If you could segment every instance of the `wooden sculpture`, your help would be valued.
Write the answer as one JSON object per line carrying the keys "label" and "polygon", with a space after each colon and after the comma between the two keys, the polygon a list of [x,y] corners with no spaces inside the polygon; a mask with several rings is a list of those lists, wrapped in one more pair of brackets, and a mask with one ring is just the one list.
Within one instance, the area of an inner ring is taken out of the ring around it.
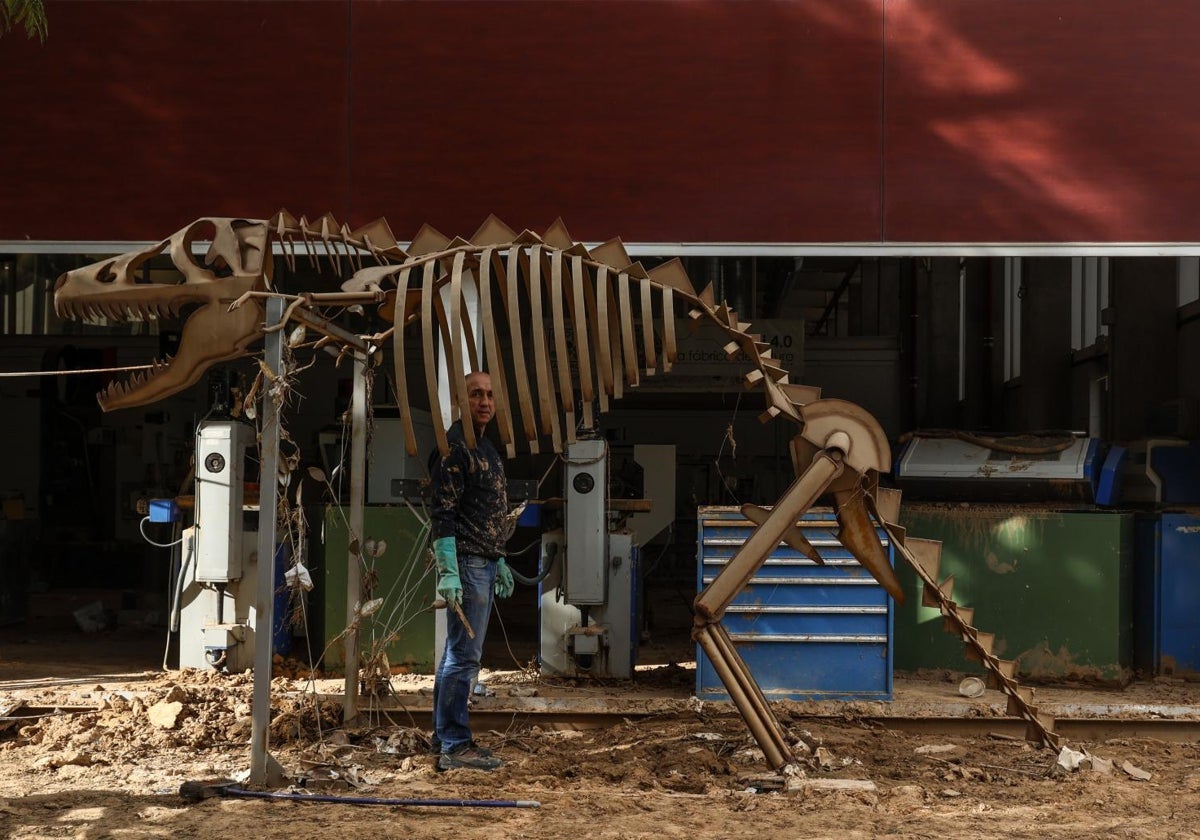
{"label": "wooden sculpture", "polygon": [[[962,637],[968,655],[987,667],[992,685],[1009,696],[1009,713],[1027,720],[1027,737],[1057,747],[1052,720],[1031,704],[1031,693],[1015,681],[1015,663],[993,655],[994,636],[973,627],[973,611],[952,601],[953,578],[937,581],[940,543],[908,537],[899,525],[900,492],[879,487],[879,475],[890,470],[890,445],[876,420],[859,405],[821,397],[817,388],[791,383],[769,349],[725,303],[715,302],[711,286],[698,293],[678,259],[649,269],[630,260],[619,239],[590,249],[572,240],[560,220],[542,234],[514,231],[492,216],[468,239],[449,239],[426,225],[403,250],[382,218],[352,231],[328,215],[312,222],[282,211],[269,220],[202,218],[157,245],[69,272],[56,284],[55,307],[60,316],[126,318],[198,307],[185,321],[178,355],[155,364],[153,372],[107,388],[97,397],[104,410],[147,404],[189,387],[215,362],[237,357],[264,335],[262,298],[273,294],[270,252],[276,247],[291,266],[299,253],[345,277],[340,293],[287,295],[290,314],[298,308],[376,303],[391,326],[395,384],[408,453],[418,455],[411,417],[405,343],[419,341],[428,404],[438,406],[436,346],[445,347],[453,413],[465,410],[464,372],[487,369],[493,375],[499,436],[510,458],[520,449],[537,454],[547,442],[555,452],[595,425],[595,415],[647,376],[669,371],[676,359],[675,312],[678,306],[694,321],[708,320],[727,335],[726,353],[747,359],[746,387],[762,390],[766,404],[761,421],[783,419],[797,426],[789,449],[796,479],[771,509],[745,504],[741,512],[757,526],[735,556],[695,600],[693,636],[706,653],[773,769],[781,771],[795,760],[785,733],[721,623],[725,610],[782,541],[820,565],[824,561],[795,523],[822,495],[831,495],[839,523],[839,540],[896,601],[905,597],[880,538],[881,530],[923,583],[923,604],[941,609],[946,629]],[[165,250],[184,278],[176,285],[139,282],[137,267]],[[473,283],[478,295],[478,324],[471,319],[465,290]],[[446,449],[446,428],[434,421],[437,446]],[[211,242],[203,258],[195,258],[193,244]]]}

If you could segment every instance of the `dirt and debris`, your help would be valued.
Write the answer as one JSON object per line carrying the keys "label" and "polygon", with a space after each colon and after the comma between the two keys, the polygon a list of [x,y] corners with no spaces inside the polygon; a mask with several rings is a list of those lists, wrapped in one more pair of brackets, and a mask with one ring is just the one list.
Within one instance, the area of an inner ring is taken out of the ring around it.
{"label": "dirt and debris", "polygon": [[[1054,753],[1011,738],[912,735],[860,723],[852,703],[843,717],[808,718],[797,704],[781,713],[799,762],[786,777],[771,773],[741,720],[721,704],[707,703],[596,729],[558,729],[514,717],[511,726],[476,733],[505,763],[501,770],[436,773],[427,730],[398,723],[342,728],[337,704],[316,699],[307,682],[278,677],[272,681],[271,752],[292,779],[291,791],[337,797],[536,800],[540,809],[442,808],[266,801],[219,796],[190,804],[178,795],[185,781],[222,778],[246,782],[254,679],[199,671],[165,671],[94,683],[38,681],[32,688],[0,682],[0,708],[28,707],[47,711],[0,733],[0,837],[184,837],[215,838],[255,835],[277,838],[362,836],[555,838],[575,834],[601,838],[678,837],[1071,837],[1102,834],[1125,837],[1192,837],[1200,833],[1200,745],[1134,738],[1070,746],[1081,757],[1067,773]],[[488,674],[491,686],[529,689],[528,675]],[[646,678],[670,685],[678,674],[665,669]]]}
{"label": "dirt and debris", "polygon": [[[786,777],[772,772],[744,724],[727,704],[697,700],[688,636],[644,646],[646,667],[634,682],[541,679],[526,648],[489,661],[511,663],[480,675],[492,696],[478,696],[475,709],[489,721],[475,736],[506,762],[497,772],[435,772],[427,725],[402,711],[346,729],[339,704],[325,698],[344,685],[291,661],[277,661],[271,688],[270,750],[291,781],[283,790],[323,796],[384,799],[536,800],[541,808],[410,807],[214,797],[191,803],[179,796],[183,782],[229,778],[248,788],[254,676],[148,668],[164,655],[158,634],[127,637],[121,629],[82,635],[73,623],[56,633],[6,627],[0,634],[0,838],[194,838],[216,840],[251,835],[285,840],[344,836],[561,838],[777,837],[1071,837],[1179,838],[1200,836],[1200,744],[1127,737],[1067,745],[1092,757],[1091,767],[1055,773],[1058,753],[995,732],[1004,703],[997,691],[969,699],[957,690],[966,673],[942,671],[897,676],[895,702],[778,702],[776,708],[798,762]],[[1200,683],[1163,678],[1104,691],[1081,685],[1038,686],[1035,700],[1060,715],[1125,717],[1187,716],[1200,707]],[[604,710],[615,698],[642,711],[638,716],[608,715],[598,728],[567,728],[552,716],[502,713],[511,706]],[[878,721],[902,708],[910,716],[952,714],[982,718],[978,733],[906,732]],[[428,710],[432,680],[426,675],[393,673],[388,699]]]}

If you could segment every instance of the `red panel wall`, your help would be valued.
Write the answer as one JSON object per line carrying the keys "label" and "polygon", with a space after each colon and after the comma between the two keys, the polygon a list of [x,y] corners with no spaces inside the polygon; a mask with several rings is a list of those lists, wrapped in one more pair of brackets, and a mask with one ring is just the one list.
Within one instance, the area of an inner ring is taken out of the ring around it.
{"label": "red panel wall", "polygon": [[344,3],[205,2],[201,3],[56,2],[47,5],[50,35],[43,46],[15,31],[0,41],[0,239],[110,240],[162,238],[200,215],[268,215],[287,203],[337,211],[345,208],[347,147],[346,143],[347,11]]}
{"label": "red panel wall", "polygon": [[881,7],[879,0],[830,0],[826,2],[608,2],[418,3],[398,7],[392,3],[354,3],[352,198],[357,211],[387,214],[399,236],[427,220],[445,233],[469,235],[491,211],[515,227],[541,228],[561,216],[578,239],[622,238],[639,241],[765,241],[879,238]]}
{"label": "red panel wall", "polygon": [[887,11],[885,213],[887,238],[896,241],[1200,241],[1197,205],[1200,195],[1200,113],[1194,101],[1200,86],[1200,4],[1190,0],[1047,0],[1040,2],[937,0],[888,0]]}
{"label": "red panel wall", "polygon": [[0,240],[139,240],[160,238],[200,215],[268,215],[281,206],[313,216],[329,210],[353,225],[385,214],[403,239],[426,220],[448,234],[469,234],[489,212],[517,227],[542,227],[561,214],[576,237],[678,242],[1199,241],[1194,205],[1200,192],[1200,113],[1190,95],[1200,87],[1200,53],[1190,41],[1200,28],[1200,5],[1191,0],[977,0],[886,0],[565,2],[373,2],[369,0],[170,3],[54,1],[45,46],[12,33],[0,41]]}

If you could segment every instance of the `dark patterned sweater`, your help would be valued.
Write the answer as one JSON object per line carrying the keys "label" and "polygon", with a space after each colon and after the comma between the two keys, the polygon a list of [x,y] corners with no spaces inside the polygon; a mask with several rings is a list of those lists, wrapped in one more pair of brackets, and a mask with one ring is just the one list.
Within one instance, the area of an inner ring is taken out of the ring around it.
{"label": "dark patterned sweater", "polygon": [[492,443],[481,435],[477,435],[477,448],[473,451],[467,448],[463,435],[462,421],[456,421],[447,432],[449,451],[446,456],[435,458],[431,471],[430,489],[434,539],[455,536],[458,555],[474,554],[493,560],[505,553],[507,501],[506,480],[501,456]]}

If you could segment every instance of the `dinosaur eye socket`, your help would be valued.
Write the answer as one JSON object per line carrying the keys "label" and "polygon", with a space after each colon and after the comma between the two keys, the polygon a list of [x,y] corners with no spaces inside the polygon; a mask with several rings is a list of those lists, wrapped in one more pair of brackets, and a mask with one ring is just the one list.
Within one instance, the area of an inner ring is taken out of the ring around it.
{"label": "dinosaur eye socket", "polygon": [[232,276],[234,272],[225,259],[218,256],[208,267],[216,278],[224,278]]}
{"label": "dinosaur eye socket", "polygon": [[112,283],[117,279],[117,275],[113,272],[112,268],[113,262],[110,261],[98,267],[96,271],[95,278],[97,282],[104,283]]}

